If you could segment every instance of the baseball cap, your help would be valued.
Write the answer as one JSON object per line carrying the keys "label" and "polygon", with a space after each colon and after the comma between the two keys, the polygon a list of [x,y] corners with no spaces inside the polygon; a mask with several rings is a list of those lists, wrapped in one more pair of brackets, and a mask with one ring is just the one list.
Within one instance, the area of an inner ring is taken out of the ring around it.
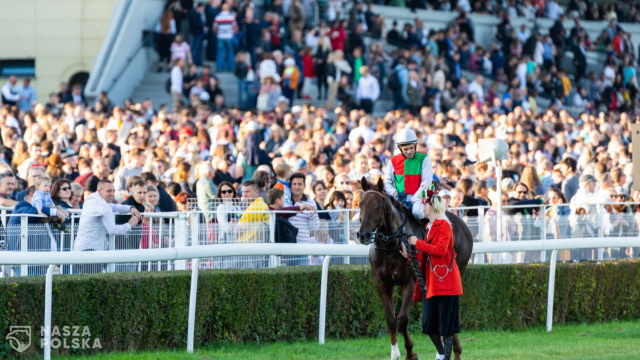
{"label": "baseball cap", "polygon": [[295,163],[293,167],[293,171],[298,171],[306,167],[307,166],[307,162],[304,159],[300,158]]}

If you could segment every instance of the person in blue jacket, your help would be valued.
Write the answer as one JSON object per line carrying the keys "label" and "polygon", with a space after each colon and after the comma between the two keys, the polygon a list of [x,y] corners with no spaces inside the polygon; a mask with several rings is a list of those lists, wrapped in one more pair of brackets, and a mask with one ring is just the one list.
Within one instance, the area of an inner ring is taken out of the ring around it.
{"label": "person in blue jacket", "polygon": [[[57,249],[57,244],[49,236],[49,234],[43,234],[44,228],[41,232],[31,224],[40,224],[47,219],[37,214],[39,210],[30,203],[35,191],[35,186],[30,186],[25,192],[24,200],[17,203],[8,222],[7,230],[8,246],[8,251],[52,251]],[[34,216],[27,216],[30,233],[28,237],[28,249],[20,249],[21,218],[20,214],[28,214]],[[68,212],[59,208],[56,216],[63,222],[68,216]],[[45,216],[49,217],[51,212],[49,207],[43,207],[42,211]],[[34,267],[30,266],[30,274],[40,273],[40,271],[31,271]],[[41,266],[36,267],[41,269]]]}

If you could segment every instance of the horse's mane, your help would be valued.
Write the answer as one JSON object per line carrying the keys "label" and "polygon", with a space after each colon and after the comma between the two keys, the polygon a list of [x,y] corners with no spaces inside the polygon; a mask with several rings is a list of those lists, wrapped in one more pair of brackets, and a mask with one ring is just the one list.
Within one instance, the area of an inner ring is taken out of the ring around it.
{"label": "horse's mane", "polygon": [[[385,193],[383,193],[384,198],[388,199],[393,206],[402,214],[401,216],[407,216],[407,223],[410,229],[423,229],[423,227],[417,219],[413,215],[411,210],[406,205],[395,198]],[[416,234],[416,236],[418,235],[420,234]]]}

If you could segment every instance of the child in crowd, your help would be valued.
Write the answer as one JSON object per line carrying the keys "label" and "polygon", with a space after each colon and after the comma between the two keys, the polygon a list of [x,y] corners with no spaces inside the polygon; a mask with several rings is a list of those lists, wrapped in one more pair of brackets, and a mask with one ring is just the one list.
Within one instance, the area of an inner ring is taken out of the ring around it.
{"label": "child in crowd", "polygon": [[293,205],[291,198],[291,191],[290,182],[288,181],[291,171],[291,167],[283,158],[278,158],[273,161],[273,165],[274,171],[276,175],[276,184],[272,187],[283,190],[283,198],[284,202],[283,206],[289,206]]}
{"label": "child in crowd", "polygon": [[283,190],[278,188],[274,188],[269,190],[267,194],[267,198],[269,203],[269,210],[280,210],[275,212],[276,217],[284,218],[287,219],[296,215],[296,212],[306,211],[304,210],[315,211],[316,207],[308,204],[302,204],[299,206],[291,206],[285,207],[285,195]]}
{"label": "child in crowd", "polygon": [[[43,176],[35,179],[36,190],[33,196],[32,200],[32,204],[38,211],[38,215],[43,215],[42,209],[45,207],[51,208],[55,208],[55,204],[52,199],[50,193],[52,181],[48,176]],[[51,212],[51,216],[55,216],[55,211]]]}

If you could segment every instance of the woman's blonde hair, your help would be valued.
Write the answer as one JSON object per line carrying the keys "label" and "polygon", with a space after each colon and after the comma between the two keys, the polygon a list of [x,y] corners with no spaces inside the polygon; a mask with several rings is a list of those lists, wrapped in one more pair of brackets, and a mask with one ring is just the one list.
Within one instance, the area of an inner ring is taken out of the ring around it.
{"label": "woman's blonde hair", "polygon": [[446,207],[444,200],[440,195],[433,195],[430,200],[430,204],[433,212],[434,218],[439,219],[446,219],[445,215]]}

